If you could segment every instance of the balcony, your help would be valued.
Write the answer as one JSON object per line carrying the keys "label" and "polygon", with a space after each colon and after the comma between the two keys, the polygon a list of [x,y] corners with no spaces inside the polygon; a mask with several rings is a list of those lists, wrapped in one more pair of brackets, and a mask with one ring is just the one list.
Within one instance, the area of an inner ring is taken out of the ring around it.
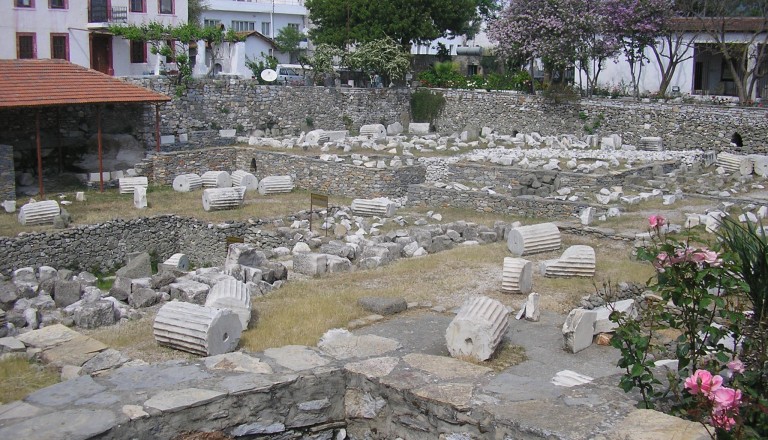
{"label": "balcony", "polygon": [[110,7],[108,0],[89,0],[88,21],[88,29],[94,29],[105,28],[114,23],[126,23],[128,16],[128,10],[127,6],[114,6]]}

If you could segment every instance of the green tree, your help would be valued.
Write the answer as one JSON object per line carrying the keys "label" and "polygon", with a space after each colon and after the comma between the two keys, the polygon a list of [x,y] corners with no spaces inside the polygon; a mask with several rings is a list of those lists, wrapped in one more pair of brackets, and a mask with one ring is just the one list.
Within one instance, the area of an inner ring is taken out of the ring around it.
{"label": "green tree", "polygon": [[360,70],[368,74],[372,83],[374,75],[378,74],[386,76],[391,81],[402,79],[410,69],[410,54],[404,50],[393,38],[384,38],[361,44],[357,47],[354,52],[350,53],[345,57],[344,64],[354,70]]}
{"label": "green tree", "polygon": [[113,35],[132,41],[141,41],[149,44],[151,53],[161,56],[161,64],[166,72],[175,72],[176,94],[184,93],[187,84],[192,78],[192,66],[190,61],[189,50],[190,43],[203,40],[212,46],[219,45],[223,42],[239,41],[239,37],[232,32],[226,32],[221,28],[208,27],[204,28],[192,23],[188,23],[175,26],[153,21],[148,23],[136,24],[124,24],[110,25],[109,30]]}
{"label": "green tree", "polygon": [[308,64],[312,72],[314,84],[316,84],[324,79],[326,76],[335,77],[337,74],[334,66],[340,63],[344,56],[344,51],[337,47],[326,44],[319,44],[311,57],[301,57],[299,60],[303,67]]}
{"label": "green tree", "polygon": [[315,27],[309,33],[314,42],[330,44],[339,47],[352,43],[363,43],[387,37],[394,38],[403,48],[410,49],[411,42],[431,40],[444,36],[466,34],[474,30],[482,12],[491,11],[497,2],[493,0],[424,0],[416,2],[409,0],[383,0],[376,2],[364,0],[307,0],[305,4],[310,13]]}
{"label": "green tree", "polygon": [[293,27],[286,26],[280,30],[275,38],[275,43],[279,52],[288,53],[292,62],[298,59],[298,57],[301,51],[300,44],[305,37],[299,30]]}
{"label": "green tree", "polygon": [[188,22],[200,25],[202,13],[208,9],[208,5],[206,0],[188,0]]}

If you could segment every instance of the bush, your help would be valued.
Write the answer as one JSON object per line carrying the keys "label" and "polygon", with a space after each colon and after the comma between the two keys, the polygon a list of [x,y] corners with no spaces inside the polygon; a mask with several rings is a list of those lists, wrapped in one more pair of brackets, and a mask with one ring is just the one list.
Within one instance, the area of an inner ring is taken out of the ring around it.
{"label": "bush", "polygon": [[442,93],[432,91],[424,89],[419,89],[412,94],[410,103],[412,120],[415,122],[428,122],[434,125],[435,121],[439,116],[443,109],[446,101]]}

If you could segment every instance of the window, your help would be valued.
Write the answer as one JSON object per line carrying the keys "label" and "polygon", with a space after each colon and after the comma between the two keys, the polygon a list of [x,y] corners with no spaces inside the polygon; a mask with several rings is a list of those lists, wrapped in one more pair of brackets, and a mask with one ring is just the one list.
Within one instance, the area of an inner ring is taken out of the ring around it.
{"label": "window", "polygon": [[34,0],[15,0],[14,5],[15,3],[15,7],[32,8],[34,8]]}
{"label": "window", "polygon": [[51,34],[51,59],[58,59],[69,60],[69,53],[68,34]]}
{"label": "window", "polygon": [[146,7],[145,0],[130,0],[129,7],[130,12],[139,13],[145,13],[146,11]]}
{"label": "window", "polygon": [[147,63],[147,43],[142,41],[130,41],[130,63]]}
{"label": "window", "polygon": [[233,20],[232,23],[231,28],[235,31],[254,31],[255,29],[255,22],[251,21],[239,21]]}
{"label": "window", "polygon": [[261,25],[261,31],[262,35],[269,36],[270,36],[270,22],[262,22]]}
{"label": "window", "polygon": [[36,48],[35,33],[17,33],[17,59],[32,59],[36,58]]}
{"label": "window", "polygon": [[468,65],[467,68],[467,74],[470,76],[478,75],[478,65]]}
{"label": "window", "polygon": [[49,8],[52,9],[67,9],[67,0],[49,0]]}
{"label": "window", "polygon": [[221,25],[221,20],[215,19],[204,19],[204,27],[208,27],[217,28]]}
{"label": "window", "polygon": [[300,29],[300,25],[297,23],[290,23],[286,25],[288,26],[287,27],[294,29],[297,31],[301,30]]}
{"label": "window", "polygon": [[173,14],[174,12],[174,0],[158,0],[159,2],[159,13],[162,14]]}

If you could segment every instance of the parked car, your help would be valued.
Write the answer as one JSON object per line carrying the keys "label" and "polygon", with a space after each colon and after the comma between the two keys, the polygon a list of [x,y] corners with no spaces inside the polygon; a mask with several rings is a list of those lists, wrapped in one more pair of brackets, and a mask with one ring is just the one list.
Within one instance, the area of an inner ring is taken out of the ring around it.
{"label": "parked car", "polygon": [[275,70],[278,73],[276,83],[283,85],[304,85],[305,81],[304,76],[300,72],[300,70],[290,66],[278,65]]}

